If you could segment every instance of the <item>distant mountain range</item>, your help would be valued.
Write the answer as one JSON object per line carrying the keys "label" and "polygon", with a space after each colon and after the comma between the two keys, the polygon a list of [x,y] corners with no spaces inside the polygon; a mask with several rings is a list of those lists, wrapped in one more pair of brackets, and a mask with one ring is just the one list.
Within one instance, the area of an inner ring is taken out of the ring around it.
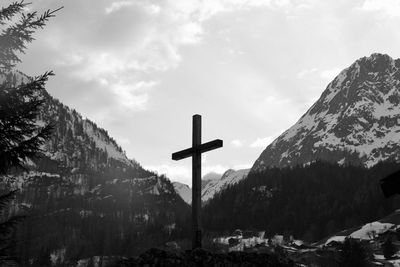
{"label": "distant mountain range", "polygon": [[376,53],[368,57],[360,58],[347,68],[340,72],[338,76],[329,84],[321,96],[301,118],[298,122],[272,142],[262,153],[253,165],[251,171],[255,172],[274,166],[281,167],[308,164],[316,160],[322,160],[344,164],[360,165],[371,167],[380,161],[391,160],[399,160],[400,152],[400,59],[393,60],[390,56]]}
{"label": "distant mountain range", "polygon": [[[215,196],[214,195],[228,187],[229,185],[233,185],[237,183],[246,177],[250,169],[244,169],[238,170],[228,169],[222,176],[215,173],[210,173],[209,175],[205,175],[202,180],[202,190],[201,194],[202,200],[205,203]],[[182,198],[186,203],[191,204],[192,198],[192,193],[191,189],[188,185],[176,182],[173,182],[175,190]]]}
{"label": "distant mountain range", "polygon": [[230,185],[232,185],[238,183],[238,182],[246,177],[250,169],[243,169],[235,171],[236,170],[230,169],[224,173],[220,179],[213,180],[206,183],[202,190],[201,197],[202,195],[202,201],[205,202],[209,201],[216,194]]}

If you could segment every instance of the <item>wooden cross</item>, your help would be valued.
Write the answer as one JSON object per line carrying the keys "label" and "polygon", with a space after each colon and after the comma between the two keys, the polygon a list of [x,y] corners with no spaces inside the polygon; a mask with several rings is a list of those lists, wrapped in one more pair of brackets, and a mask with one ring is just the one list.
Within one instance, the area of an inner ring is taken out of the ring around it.
{"label": "wooden cross", "polygon": [[193,117],[192,147],[172,154],[172,160],[180,160],[188,157],[192,157],[192,228],[193,232],[192,241],[192,245],[193,249],[197,248],[201,248],[202,235],[201,230],[201,218],[200,214],[201,208],[201,154],[205,152],[219,148],[223,146],[223,141],[219,139],[209,142],[201,144],[201,115],[193,115]]}

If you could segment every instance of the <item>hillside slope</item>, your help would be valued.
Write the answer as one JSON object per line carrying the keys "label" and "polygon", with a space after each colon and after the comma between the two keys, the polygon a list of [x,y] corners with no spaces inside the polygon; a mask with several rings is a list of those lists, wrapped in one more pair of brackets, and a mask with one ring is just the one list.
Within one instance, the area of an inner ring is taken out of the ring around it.
{"label": "hillside slope", "polygon": [[81,115],[44,92],[45,103],[37,121],[38,126],[52,122],[55,127],[52,137],[43,147],[44,153],[32,161],[27,162],[28,172],[16,172],[3,178],[1,187],[4,191],[12,188],[21,190],[10,209],[10,213],[22,213],[27,215],[27,219],[21,224],[19,234],[19,249],[24,262],[48,258],[52,255],[57,255],[62,262],[97,255],[122,255],[133,256],[150,247],[163,245],[172,238],[182,238],[188,231],[185,224],[189,214],[189,207],[176,193],[172,184],[166,177],[160,176],[142,168],[138,162],[128,159],[120,146],[107,132],[88,119],[83,119]]}

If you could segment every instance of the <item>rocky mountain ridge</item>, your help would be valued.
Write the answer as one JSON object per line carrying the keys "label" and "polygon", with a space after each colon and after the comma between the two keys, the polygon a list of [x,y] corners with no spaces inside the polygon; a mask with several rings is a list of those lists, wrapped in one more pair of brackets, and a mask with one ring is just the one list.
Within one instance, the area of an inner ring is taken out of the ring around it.
{"label": "rocky mountain ridge", "polygon": [[385,54],[373,54],[368,57],[363,57],[344,70],[330,83],[320,97],[304,115],[300,118],[298,122],[273,141],[262,153],[254,164],[251,171],[259,171],[272,166],[282,167],[287,166],[294,166],[298,164],[308,164],[316,160],[324,160],[341,164],[351,164],[371,167],[380,161],[389,160],[399,161],[400,144],[400,59],[395,60]]}

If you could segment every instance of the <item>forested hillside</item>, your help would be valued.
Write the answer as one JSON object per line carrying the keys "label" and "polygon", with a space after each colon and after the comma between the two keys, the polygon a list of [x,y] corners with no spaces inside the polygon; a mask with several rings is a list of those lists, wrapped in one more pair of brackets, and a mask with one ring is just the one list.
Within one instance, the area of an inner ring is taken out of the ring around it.
{"label": "forested hillside", "polygon": [[400,164],[390,162],[380,163],[370,169],[352,166],[343,166],[322,162],[317,162],[307,166],[300,166],[289,168],[270,168],[258,173],[250,173],[247,179],[220,192],[204,208],[203,219],[205,228],[209,231],[214,232],[232,231],[238,228],[243,229],[265,230],[268,236],[280,233],[313,242],[338,231],[361,224],[379,219],[400,207],[400,202],[398,198],[385,199],[381,191],[378,181],[386,175],[400,168]]}
{"label": "forested hillside", "polygon": [[[27,267],[29,262],[36,266],[48,266],[51,258],[53,262],[75,264],[78,260],[98,255],[129,256],[135,255],[151,247],[163,247],[166,242],[186,237],[189,232],[187,221],[189,217],[189,207],[176,193],[171,182],[167,178],[146,170],[136,161],[128,159],[122,149],[106,131],[52,97],[47,92],[43,92],[44,104],[37,119],[37,126],[53,124],[54,128],[50,138],[42,148],[44,153],[25,163],[27,171],[19,170],[2,177],[1,190],[18,189],[17,197],[9,209],[9,214],[19,214],[27,216],[18,226],[17,247],[22,261]],[[22,79],[19,73],[14,80]]]}

